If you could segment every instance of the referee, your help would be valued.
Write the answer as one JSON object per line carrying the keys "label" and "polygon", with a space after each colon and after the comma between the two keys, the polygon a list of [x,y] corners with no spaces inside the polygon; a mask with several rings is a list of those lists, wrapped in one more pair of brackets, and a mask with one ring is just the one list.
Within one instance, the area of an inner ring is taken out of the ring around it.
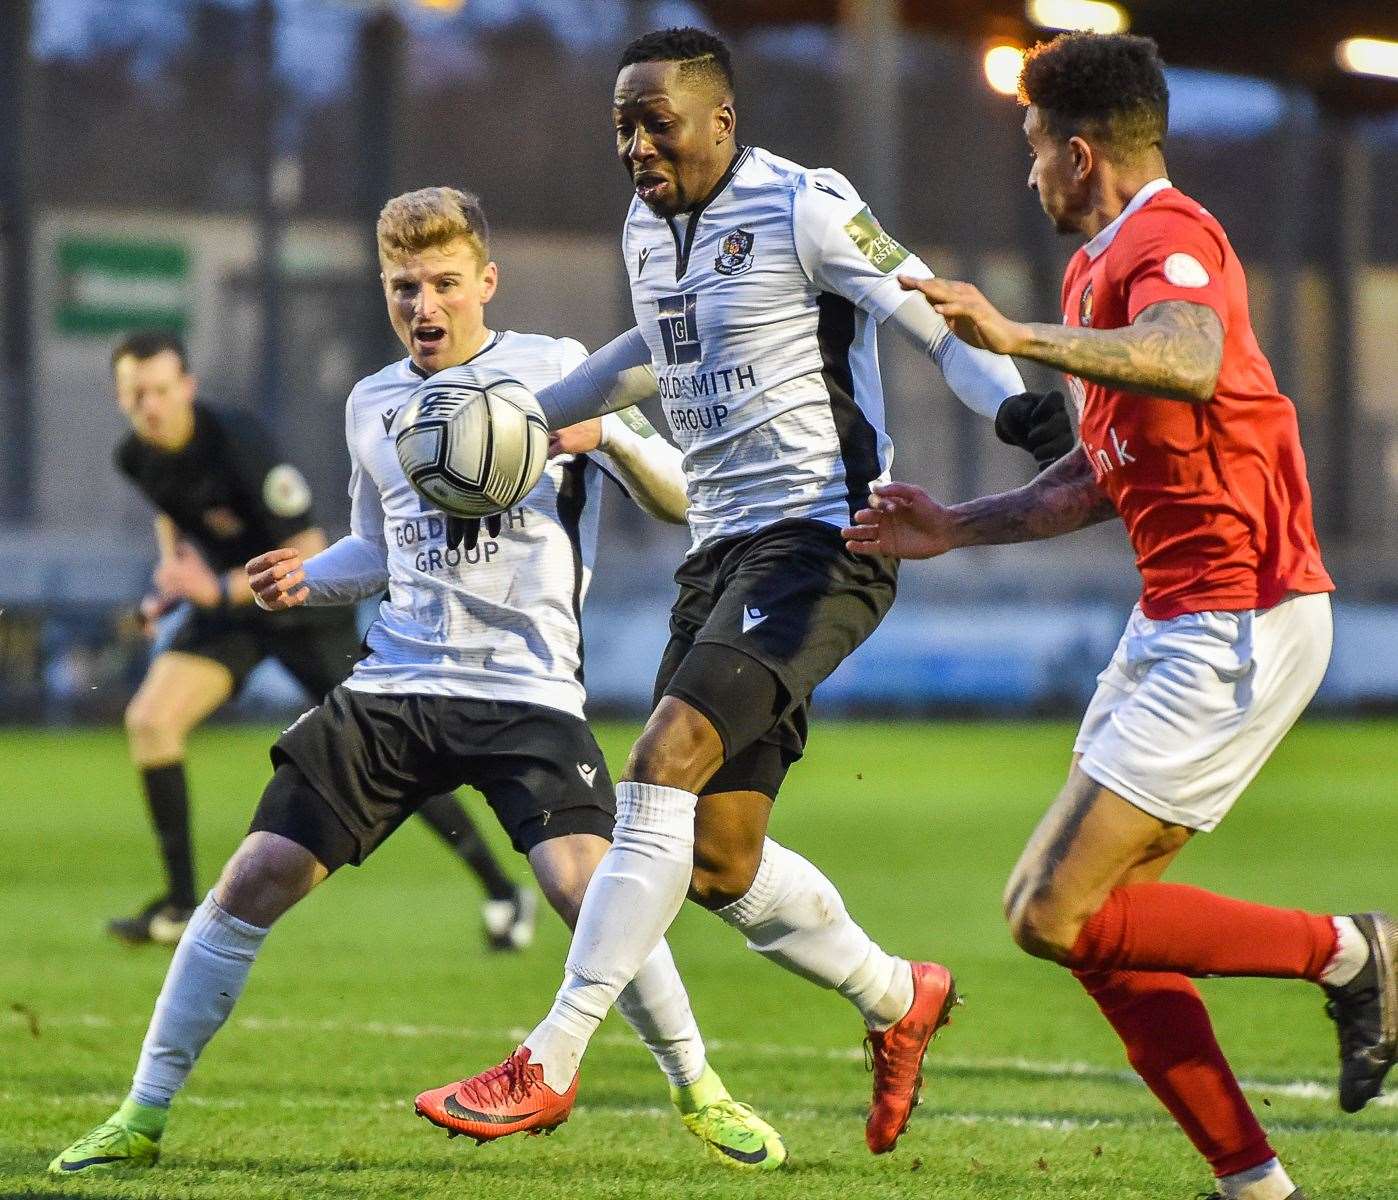
{"label": "referee", "polygon": [[[273,619],[255,606],[242,563],[269,546],[290,547],[308,557],[326,547],[325,535],[312,518],[310,489],[300,471],[282,458],[265,429],[250,416],[199,403],[182,342],[170,333],[150,331],[128,335],[111,356],[117,400],[132,428],[116,449],[116,465],[157,509],[154,524],[159,556],[153,591],[140,605],[148,624],[169,613],[156,635],[151,666],[124,714],[130,749],[141,780],[165,870],[167,890],[135,914],[108,922],[107,932],[128,943],[176,943],[197,903],[184,757],[186,735],[239,690],[251,671],[263,658],[276,658],[317,701],[343,679],[362,652],[351,609],[305,609]],[[506,877],[455,797],[444,794],[418,811],[479,878],[488,898],[483,910],[487,943],[498,949],[521,949],[532,937],[535,897]]]}

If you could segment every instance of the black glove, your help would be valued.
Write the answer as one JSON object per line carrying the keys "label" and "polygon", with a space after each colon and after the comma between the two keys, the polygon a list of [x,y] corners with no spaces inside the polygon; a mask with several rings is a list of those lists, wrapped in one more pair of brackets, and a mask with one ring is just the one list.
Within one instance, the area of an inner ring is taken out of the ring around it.
{"label": "black glove", "polygon": [[467,552],[475,548],[479,537],[480,523],[479,519],[465,519],[447,516],[446,521],[445,542],[448,550],[461,546]]}
{"label": "black glove", "polygon": [[1059,390],[1053,390],[1043,394],[1028,392],[1009,397],[1003,401],[996,415],[994,426],[996,435],[1002,442],[1025,449],[1033,455],[1040,472],[1070,452],[1076,444],[1076,438],[1068,415],[1066,398]]}
{"label": "black glove", "polygon": [[[475,518],[467,519],[452,517],[446,517],[446,545],[450,548],[463,547],[464,552],[468,553],[475,549],[479,539],[481,520]],[[502,526],[503,514],[497,514],[487,518],[485,522],[488,535],[493,538],[498,537]]]}

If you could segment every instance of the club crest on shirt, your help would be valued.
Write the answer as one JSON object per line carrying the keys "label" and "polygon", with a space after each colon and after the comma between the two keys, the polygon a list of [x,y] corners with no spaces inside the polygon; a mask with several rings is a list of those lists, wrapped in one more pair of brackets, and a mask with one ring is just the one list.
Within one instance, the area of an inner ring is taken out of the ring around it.
{"label": "club crest on shirt", "polygon": [[1089,279],[1081,294],[1079,304],[1079,326],[1090,327],[1092,323],[1093,309],[1093,299],[1092,284]]}
{"label": "club crest on shirt", "polygon": [[756,234],[741,228],[736,228],[724,234],[720,242],[719,253],[715,261],[714,268],[717,273],[727,276],[734,276],[749,271],[753,262],[753,246]]}

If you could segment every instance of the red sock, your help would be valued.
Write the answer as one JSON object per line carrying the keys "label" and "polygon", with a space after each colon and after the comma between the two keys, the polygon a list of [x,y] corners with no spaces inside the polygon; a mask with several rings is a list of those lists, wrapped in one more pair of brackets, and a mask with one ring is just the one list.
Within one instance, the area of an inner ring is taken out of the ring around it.
{"label": "red sock", "polygon": [[1248,1104],[1216,1040],[1204,1002],[1190,980],[1179,974],[1114,971],[1073,971],[1125,1044],[1129,1062],[1167,1109],[1218,1177],[1253,1168],[1275,1157],[1266,1136]]}
{"label": "red sock", "polygon": [[1117,887],[1084,926],[1066,964],[1072,968],[1105,970],[1175,971],[1188,976],[1255,976],[1301,978],[1316,981],[1336,949],[1337,937],[1331,918],[1237,900],[1185,885],[1153,882]]}

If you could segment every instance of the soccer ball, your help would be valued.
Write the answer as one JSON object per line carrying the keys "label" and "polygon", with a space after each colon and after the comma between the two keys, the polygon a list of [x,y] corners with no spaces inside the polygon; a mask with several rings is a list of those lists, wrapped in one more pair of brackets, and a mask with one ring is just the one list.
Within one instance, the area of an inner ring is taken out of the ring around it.
{"label": "soccer ball", "polygon": [[405,476],[419,495],[447,515],[460,518],[484,518],[504,511],[520,502],[537,484],[547,460],[548,434],[545,418],[533,394],[515,379],[478,373],[468,369],[449,378],[427,380],[415,391],[396,420],[396,451]]}

